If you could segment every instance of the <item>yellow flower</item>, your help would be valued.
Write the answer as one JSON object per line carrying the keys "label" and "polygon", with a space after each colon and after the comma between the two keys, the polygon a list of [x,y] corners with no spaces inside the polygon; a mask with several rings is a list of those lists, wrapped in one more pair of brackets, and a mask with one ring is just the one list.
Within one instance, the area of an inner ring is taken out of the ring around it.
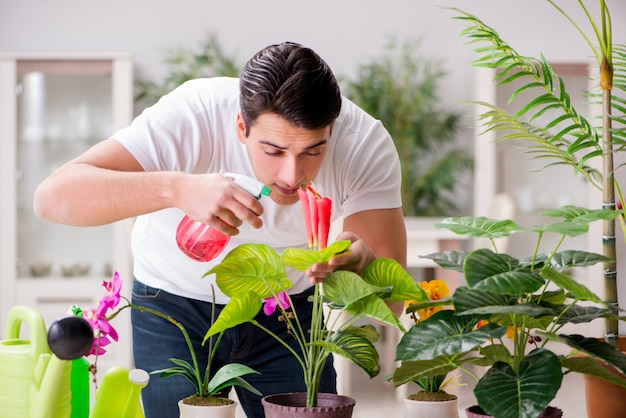
{"label": "yellow flower", "polygon": [[[439,300],[446,297],[450,295],[449,289],[446,282],[442,280],[433,280],[429,281],[424,281],[420,282],[420,286],[427,294],[430,300]],[[424,320],[428,318],[437,312],[443,309],[443,307],[429,307],[431,308],[422,309],[417,311],[417,314],[420,320]],[[416,301],[407,301],[406,306],[416,303]]]}

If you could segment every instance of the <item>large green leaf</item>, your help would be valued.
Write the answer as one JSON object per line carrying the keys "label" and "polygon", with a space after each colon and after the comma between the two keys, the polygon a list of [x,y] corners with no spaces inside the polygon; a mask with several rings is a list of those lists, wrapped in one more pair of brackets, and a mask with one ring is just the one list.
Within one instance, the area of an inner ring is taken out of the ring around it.
{"label": "large green leaf", "polygon": [[457,251],[451,250],[449,251],[433,253],[425,255],[419,257],[433,260],[436,263],[443,268],[460,272],[463,273],[463,266],[465,258],[469,252],[461,251]]}
{"label": "large green leaf", "polygon": [[333,332],[325,341],[321,341],[316,343],[331,352],[341,356],[351,361],[356,365],[363,369],[370,377],[376,377],[380,372],[380,367],[378,361],[379,356],[374,344],[377,340],[379,336],[375,329],[372,325],[365,325],[360,327],[349,327],[343,330]]}
{"label": "large green leaf", "polygon": [[393,302],[409,300],[424,301],[428,300],[428,295],[400,264],[394,260],[385,258],[378,258],[367,267],[363,274],[364,281],[378,287],[385,288],[391,288],[392,292],[390,296],[385,298],[388,302]]}
{"label": "large green leaf", "polygon": [[623,211],[619,211],[604,209],[591,209],[568,205],[557,209],[546,209],[540,213],[541,216],[560,217],[567,221],[571,222],[586,223],[586,224],[600,220],[611,220],[617,218]]}
{"label": "large green leaf", "polygon": [[554,254],[550,262],[550,267],[557,271],[562,271],[571,267],[578,267],[591,266],[601,262],[605,262],[612,261],[612,259],[603,255],[579,250],[567,250]]}
{"label": "large green leaf", "polygon": [[253,393],[259,396],[263,396],[259,391],[240,377],[250,374],[260,374],[260,373],[245,365],[237,363],[230,363],[221,367],[215,374],[208,383],[207,388],[210,396],[215,394],[227,387],[232,386],[241,386]]}
{"label": "large green leaf", "polygon": [[566,344],[570,347],[602,361],[615,367],[625,373],[626,373],[626,355],[610,344],[595,338],[590,338],[579,335],[578,334],[568,335],[561,334],[557,337],[552,334],[547,335],[551,340],[555,340]]}
{"label": "large green leaf", "polygon": [[471,289],[465,286],[458,287],[453,296],[453,300],[456,311],[459,315],[478,314],[510,314],[525,315],[531,317],[538,317],[549,314],[554,315],[558,312],[555,308],[529,303],[519,304],[517,297],[503,295],[478,289]]}
{"label": "large green leaf", "polygon": [[352,315],[366,317],[376,320],[382,323],[396,328],[404,332],[405,330],[398,318],[390,309],[383,299],[375,295],[371,295],[367,297],[356,301],[345,308],[346,312]]}
{"label": "large green leaf", "polygon": [[510,220],[498,220],[486,218],[487,217],[453,217],[444,219],[441,223],[435,224],[435,228],[446,228],[460,235],[469,235],[474,237],[495,239],[509,236],[512,233],[521,229],[516,223]]}
{"label": "large green leaf", "polygon": [[387,295],[391,294],[391,289],[376,286],[365,281],[357,274],[352,272],[342,270],[331,273],[325,279],[322,285],[325,299],[334,305],[340,307],[344,307],[352,304],[357,301],[374,294]]}
{"label": "large green leaf", "polygon": [[246,292],[232,296],[229,301],[224,307],[216,320],[206,333],[203,343],[212,336],[228,329],[244,323],[252,321],[261,309],[262,305],[262,300],[261,296],[254,292]]}
{"label": "large green leaf", "polygon": [[564,358],[560,361],[563,367],[571,371],[595,377],[602,380],[615,384],[624,388],[626,388],[626,379],[623,375],[619,375],[609,370],[608,367],[603,366],[599,361],[591,357],[585,356],[577,356],[573,357]]}
{"label": "large green leaf", "polygon": [[479,404],[488,414],[501,418],[536,418],[550,403],[560,388],[563,376],[559,359],[553,352],[543,349],[535,349],[521,362],[519,372],[515,372],[509,364],[500,362],[494,364],[479,381],[475,388],[474,393]]}
{"label": "large green leaf", "polygon": [[216,284],[223,293],[230,297],[252,291],[265,298],[292,287],[291,281],[287,279],[286,272],[277,253],[270,247],[264,244],[242,244],[231,251],[222,262],[208,271],[205,275],[216,274]]}
{"label": "large green leaf", "polygon": [[521,295],[527,293],[531,293],[543,287],[544,281],[539,275],[527,270],[518,270],[519,262],[518,260],[506,254],[499,254],[487,249],[479,249],[472,252],[465,258],[464,269],[465,276],[469,287],[497,293],[506,294]]}
{"label": "large green leaf", "polygon": [[326,262],[336,255],[341,253],[348,249],[351,244],[351,242],[347,240],[341,240],[339,241],[335,241],[326,248],[322,250],[315,250],[295,248],[287,248],[281,255],[283,261],[285,265],[300,271],[306,271],[312,264]]}
{"label": "large green leaf", "polygon": [[575,281],[574,279],[567,275],[548,268],[546,268],[541,272],[541,276],[547,280],[551,281],[562,289],[571,294],[572,297],[578,300],[589,301],[601,303],[602,299],[589,290],[587,287]]}
{"label": "large green leaf", "polygon": [[401,365],[395,369],[391,379],[397,387],[406,383],[415,381],[425,377],[432,377],[444,375],[457,369],[464,362],[460,361],[458,362],[454,360],[457,356],[450,357],[448,356],[441,356],[431,360],[403,361]]}
{"label": "large green leaf", "polygon": [[442,355],[453,356],[462,354],[470,351],[493,338],[501,338],[506,332],[506,328],[490,323],[473,331],[473,328],[478,321],[478,317],[455,315],[454,311],[444,310],[436,313],[429,318],[416,324],[405,334],[397,345],[396,360],[403,361],[432,360]]}

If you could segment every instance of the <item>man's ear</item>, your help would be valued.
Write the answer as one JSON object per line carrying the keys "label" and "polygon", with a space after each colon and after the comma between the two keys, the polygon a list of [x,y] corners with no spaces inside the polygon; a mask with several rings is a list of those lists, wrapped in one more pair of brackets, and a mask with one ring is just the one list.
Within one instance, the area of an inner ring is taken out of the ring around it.
{"label": "man's ear", "polygon": [[237,116],[236,127],[237,135],[241,143],[244,144],[246,143],[246,129],[245,122],[241,113],[238,113]]}

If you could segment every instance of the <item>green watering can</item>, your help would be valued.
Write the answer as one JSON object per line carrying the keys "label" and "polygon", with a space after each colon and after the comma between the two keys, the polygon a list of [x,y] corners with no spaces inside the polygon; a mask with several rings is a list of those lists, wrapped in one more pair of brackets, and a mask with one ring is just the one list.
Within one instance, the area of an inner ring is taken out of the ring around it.
{"label": "green watering can", "polygon": [[[67,317],[55,322],[47,333],[43,316],[36,310],[26,306],[14,306],[8,314],[5,340],[0,340],[0,418],[69,418],[71,411],[71,397],[70,384],[71,360],[82,357],[88,352],[93,342],[93,332],[90,325],[81,317]],[[20,339],[20,330],[23,323],[29,324],[31,340]]]}

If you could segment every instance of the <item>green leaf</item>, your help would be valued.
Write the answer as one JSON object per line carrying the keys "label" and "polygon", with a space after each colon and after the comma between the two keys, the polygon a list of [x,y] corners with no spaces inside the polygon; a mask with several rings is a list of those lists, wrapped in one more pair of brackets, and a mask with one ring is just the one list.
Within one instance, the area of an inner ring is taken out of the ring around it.
{"label": "green leaf", "polygon": [[535,349],[522,361],[518,373],[509,364],[501,362],[495,363],[478,382],[475,388],[474,393],[479,404],[488,414],[502,418],[537,417],[550,403],[560,388],[563,376],[559,359],[554,353],[544,349]]}
{"label": "green leaf", "polygon": [[315,250],[295,248],[286,248],[282,255],[282,260],[285,265],[300,271],[305,271],[312,265],[318,263],[326,262],[336,255],[341,253],[347,250],[351,244],[351,242],[347,240],[342,240],[340,241],[335,241],[326,248],[322,250]]}
{"label": "green leaf", "polygon": [[460,235],[468,235],[480,238],[488,238],[492,239],[506,237],[515,232],[522,229],[516,223],[510,220],[496,220],[483,217],[452,217],[444,219],[441,223],[435,224],[435,228],[445,228]]}
{"label": "green leaf", "polygon": [[403,361],[400,366],[395,369],[391,379],[396,387],[426,377],[434,377],[447,374],[457,369],[463,362],[459,362],[452,360],[457,357],[440,356],[435,359],[431,360]]}
{"label": "green leaf", "polygon": [[488,249],[480,249],[472,252],[465,258],[464,269],[465,276],[469,287],[504,294],[509,294],[520,295],[526,293],[531,293],[541,288],[545,281],[538,275],[532,272],[524,270],[516,270],[519,265],[518,260],[506,254],[498,254]]}
{"label": "green leaf", "polygon": [[570,293],[572,297],[578,300],[589,301],[600,303],[603,301],[585,286],[575,281],[574,279],[567,275],[548,268],[546,268],[541,272],[541,276],[547,280],[551,281],[559,287]]}
{"label": "green leaf", "polygon": [[378,258],[367,267],[363,274],[364,281],[378,287],[385,288],[391,288],[392,292],[390,296],[384,299],[393,302],[409,300],[424,301],[428,300],[428,295],[400,264],[394,260],[385,258]]}
{"label": "green leaf", "polygon": [[209,393],[209,397],[219,392],[223,389],[230,386],[241,386],[253,393],[259,396],[263,396],[260,392],[240,377],[250,374],[260,374],[260,373],[245,365],[237,363],[230,363],[221,367],[215,374],[208,383],[207,389]]}
{"label": "green leaf", "polygon": [[206,273],[204,277],[210,274],[216,274],[216,283],[220,290],[229,297],[252,291],[264,298],[268,297],[292,287],[291,281],[287,279],[286,272],[277,253],[270,246],[263,244],[242,244],[231,251],[220,264],[216,265]]}
{"label": "green leaf", "polygon": [[404,328],[397,317],[388,306],[383,299],[375,295],[370,295],[351,304],[345,308],[345,311],[354,316],[362,316],[370,318],[396,328],[404,332]]}
{"label": "green leaf", "polygon": [[261,309],[262,305],[262,299],[257,293],[251,292],[246,292],[232,296],[219,315],[217,319],[207,332],[204,338],[203,344],[212,336],[228,329],[247,322],[251,322]]}
{"label": "green leaf", "polygon": [[553,308],[541,306],[534,303],[530,303],[518,304],[518,297],[502,295],[494,292],[485,291],[478,289],[471,289],[465,286],[458,287],[453,296],[453,300],[456,311],[460,315],[487,314],[510,314],[525,315],[531,317],[539,317],[545,315],[555,315],[557,311]]}
{"label": "green leaf", "polygon": [[575,350],[579,351],[602,361],[626,373],[626,355],[610,344],[607,343],[596,338],[588,338],[577,334],[569,335],[560,334],[557,338],[555,335],[551,334],[549,338],[566,344]]}
{"label": "green leaf", "polygon": [[541,216],[561,217],[569,221],[574,221],[582,223],[589,223],[600,220],[610,220],[614,219],[620,215],[621,211],[602,209],[590,209],[569,205],[556,209],[549,209],[545,210],[540,213]]}
{"label": "green leaf", "polygon": [[[362,369],[372,378],[376,376],[380,373],[380,367],[378,361],[378,352],[373,344],[379,336],[372,325],[366,325],[362,327],[351,327],[344,330],[333,332],[326,341],[321,341],[316,343],[331,352],[346,358]],[[374,342],[371,338],[375,338]]]}
{"label": "green leaf", "polygon": [[550,261],[550,266],[557,271],[562,271],[571,267],[578,267],[591,266],[601,262],[606,262],[613,261],[612,259],[603,255],[579,250],[568,250],[556,253]]}
{"label": "green leaf", "polygon": [[478,329],[472,330],[481,317],[455,315],[454,311],[444,310],[436,313],[429,318],[416,324],[405,334],[397,345],[396,360],[403,361],[432,360],[442,355],[455,356],[468,352],[491,339],[503,336],[506,332],[507,328],[490,323]]}
{"label": "green leaf", "polygon": [[623,375],[619,375],[612,371],[607,367],[602,365],[599,361],[591,357],[585,356],[578,356],[576,357],[563,358],[561,361],[562,366],[568,370],[597,378],[617,385],[626,388],[626,379]]}
{"label": "green leaf", "polygon": [[441,267],[445,269],[453,270],[459,272],[463,273],[463,267],[464,261],[466,257],[469,252],[463,251],[459,251],[451,250],[449,251],[433,253],[425,255],[419,257],[433,260],[437,264]]}

